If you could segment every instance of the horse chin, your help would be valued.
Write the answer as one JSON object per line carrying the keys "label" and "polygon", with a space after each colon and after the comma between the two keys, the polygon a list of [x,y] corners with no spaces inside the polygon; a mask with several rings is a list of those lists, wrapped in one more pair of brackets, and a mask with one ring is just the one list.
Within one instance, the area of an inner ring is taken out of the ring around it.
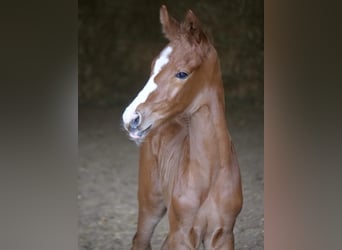
{"label": "horse chin", "polygon": [[149,133],[152,127],[152,125],[149,125],[146,129],[134,131],[135,132],[130,132],[129,135],[130,139],[132,140],[139,146],[144,140]]}

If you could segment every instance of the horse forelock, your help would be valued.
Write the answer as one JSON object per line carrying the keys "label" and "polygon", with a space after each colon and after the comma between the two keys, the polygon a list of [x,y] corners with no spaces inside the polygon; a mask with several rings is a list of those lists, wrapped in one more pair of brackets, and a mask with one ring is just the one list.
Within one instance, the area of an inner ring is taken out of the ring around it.
{"label": "horse forelock", "polygon": [[185,70],[192,71],[202,64],[202,63],[207,57],[211,47],[210,43],[204,41],[200,43],[195,43],[188,40],[187,34],[179,34],[179,37],[170,43],[174,50],[171,56],[174,63],[178,66],[180,70]]}

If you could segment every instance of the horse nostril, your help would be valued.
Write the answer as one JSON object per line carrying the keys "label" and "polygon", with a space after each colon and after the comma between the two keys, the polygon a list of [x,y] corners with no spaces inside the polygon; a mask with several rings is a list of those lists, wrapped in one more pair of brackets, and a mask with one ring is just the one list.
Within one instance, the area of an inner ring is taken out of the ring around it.
{"label": "horse nostril", "polygon": [[130,123],[130,127],[133,129],[137,129],[137,128],[141,123],[141,114],[138,112],[136,112],[136,116],[137,115],[134,119],[132,119]]}

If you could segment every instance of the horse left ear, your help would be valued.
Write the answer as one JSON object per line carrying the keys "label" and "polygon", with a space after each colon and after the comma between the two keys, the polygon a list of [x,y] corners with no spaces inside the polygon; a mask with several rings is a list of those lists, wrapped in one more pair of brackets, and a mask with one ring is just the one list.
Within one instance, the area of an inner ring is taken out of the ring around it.
{"label": "horse left ear", "polygon": [[176,38],[178,33],[179,33],[180,25],[178,22],[178,21],[168,14],[168,11],[165,5],[162,5],[160,9],[160,20],[162,27],[163,32],[166,38],[170,41],[171,41]]}
{"label": "horse left ear", "polygon": [[199,20],[193,12],[192,10],[188,10],[183,25],[183,29],[191,36],[189,37],[193,37],[197,43],[199,43],[206,37],[201,27],[200,21]]}

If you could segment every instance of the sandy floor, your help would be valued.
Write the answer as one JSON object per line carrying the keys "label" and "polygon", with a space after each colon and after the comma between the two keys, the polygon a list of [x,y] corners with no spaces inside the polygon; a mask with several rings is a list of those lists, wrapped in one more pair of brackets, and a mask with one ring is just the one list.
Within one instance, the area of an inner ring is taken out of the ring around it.
{"label": "sandy floor", "polygon": [[[137,214],[137,175],[138,149],[134,143],[128,140],[120,125],[121,109],[109,109],[105,110],[88,108],[80,108],[79,117],[79,155],[80,159],[78,184],[79,188],[78,202],[79,206],[79,249],[86,250],[96,249],[101,250],[121,250],[130,249],[131,239],[135,233]],[[244,196],[244,206],[235,227],[236,245],[236,250],[243,249],[264,249],[264,235],[263,188],[264,184],[263,171],[263,112],[247,109],[228,113],[228,123],[238,154],[242,177]],[[159,249],[167,231],[167,222],[165,217],[156,229],[152,242],[153,249]]]}

